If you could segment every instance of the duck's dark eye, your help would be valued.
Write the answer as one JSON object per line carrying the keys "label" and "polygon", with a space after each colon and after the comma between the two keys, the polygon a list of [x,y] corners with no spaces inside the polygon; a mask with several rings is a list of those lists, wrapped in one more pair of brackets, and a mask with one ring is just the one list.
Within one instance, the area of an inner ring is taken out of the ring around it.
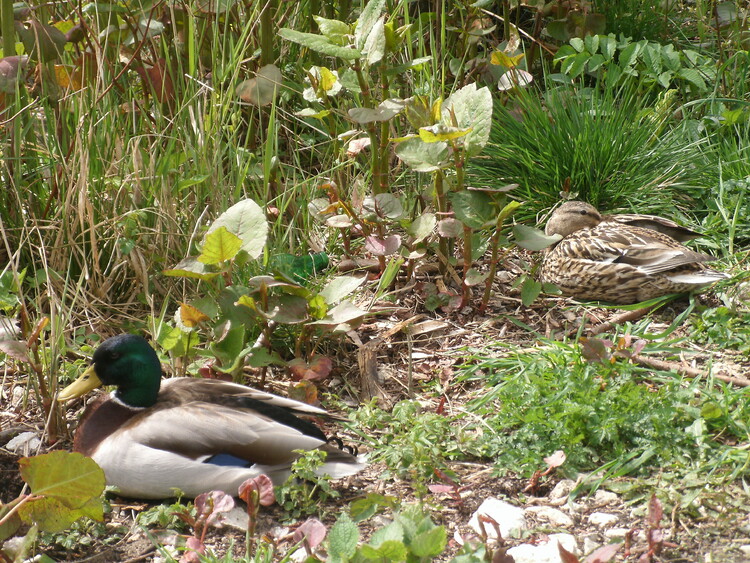
{"label": "duck's dark eye", "polygon": [[579,213],[584,216],[588,214],[589,213],[585,210],[580,210]]}
{"label": "duck's dark eye", "polygon": [[113,352],[111,353],[110,354],[110,358],[113,360],[119,359],[121,355],[119,352]]}

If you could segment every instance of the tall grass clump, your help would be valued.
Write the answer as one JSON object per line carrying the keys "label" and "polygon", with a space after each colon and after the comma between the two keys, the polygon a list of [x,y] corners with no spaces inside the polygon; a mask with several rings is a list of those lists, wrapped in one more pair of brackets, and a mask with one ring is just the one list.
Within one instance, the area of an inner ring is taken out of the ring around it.
{"label": "tall grass clump", "polygon": [[480,184],[519,183],[514,195],[538,208],[552,205],[564,194],[580,198],[604,209],[631,207],[647,212],[690,201],[690,196],[704,188],[706,173],[699,149],[703,141],[687,139],[671,126],[672,102],[667,92],[653,106],[630,90],[617,95],[610,91],[602,93],[592,89],[563,87],[548,90],[543,97],[530,92],[520,94],[515,103],[498,107],[493,121],[491,142],[486,151],[487,156],[476,163],[476,179]]}

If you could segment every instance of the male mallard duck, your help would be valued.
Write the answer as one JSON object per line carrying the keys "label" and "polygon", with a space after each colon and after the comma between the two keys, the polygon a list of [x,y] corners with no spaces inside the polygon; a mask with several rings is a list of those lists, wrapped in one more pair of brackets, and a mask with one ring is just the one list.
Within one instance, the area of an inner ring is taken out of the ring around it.
{"label": "male mallard duck", "polygon": [[716,259],[712,256],[691,250],[680,243],[700,235],[669,220],[649,215],[623,215],[603,216],[591,205],[578,201],[570,201],[561,205],[551,216],[544,231],[548,235],[557,234],[564,237],[546,252],[540,270],[540,281],[554,284],[566,295],[584,299],[599,300],[620,304],[634,303],[673,293],[688,292],[705,287],[728,276],[702,264]]}
{"label": "male mallard duck", "polygon": [[365,466],[358,458],[327,443],[326,437],[316,425],[297,416],[331,416],[320,408],[219,380],[180,378],[161,380],[161,367],[156,353],[143,337],[125,334],[105,340],[95,351],[91,365],[78,379],[59,394],[58,401],[67,401],[102,385],[113,385],[118,388],[109,396],[105,395],[87,408],[75,434],[74,449],[94,459],[104,470],[107,484],[115,486],[123,496],[142,498],[166,498],[174,495],[177,488],[190,497],[212,490],[221,490],[236,496],[240,483],[265,472],[276,484],[283,483],[290,471],[290,464],[300,455],[293,451],[319,449],[327,452],[327,460],[319,471],[336,478],[356,473]]}

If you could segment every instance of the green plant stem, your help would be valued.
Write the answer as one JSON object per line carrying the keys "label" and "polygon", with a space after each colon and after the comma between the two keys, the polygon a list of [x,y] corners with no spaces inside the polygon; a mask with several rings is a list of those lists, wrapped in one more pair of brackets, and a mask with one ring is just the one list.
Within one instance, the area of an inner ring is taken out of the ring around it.
{"label": "green plant stem", "polygon": [[[480,314],[484,312],[488,304],[492,291],[492,285],[497,269],[497,265],[499,261],[499,244],[503,222],[503,217],[499,215],[494,234],[491,239],[491,253],[490,266],[487,279],[485,282],[485,287],[482,300],[479,309]],[[503,259],[511,249],[508,247],[503,254]]]}
{"label": "green plant stem", "polygon": [[[443,192],[443,177],[442,172],[439,170],[435,172],[434,182],[436,203],[436,207],[438,212],[442,218],[445,218],[446,208],[445,194]],[[448,240],[444,237],[439,237],[439,250],[442,256],[447,259],[449,255],[448,246]],[[441,260],[439,263],[439,272],[444,275],[446,272],[446,266]]]}
{"label": "green plant stem", "polygon": [[0,0],[0,32],[2,35],[2,40],[3,56],[5,57],[15,55],[15,38],[13,10],[13,0]]}
{"label": "green plant stem", "polygon": [[275,60],[274,45],[274,35],[275,31],[272,17],[276,10],[276,0],[265,0],[260,17],[260,43],[261,47],[260,64],[263,66],[273,63]]}

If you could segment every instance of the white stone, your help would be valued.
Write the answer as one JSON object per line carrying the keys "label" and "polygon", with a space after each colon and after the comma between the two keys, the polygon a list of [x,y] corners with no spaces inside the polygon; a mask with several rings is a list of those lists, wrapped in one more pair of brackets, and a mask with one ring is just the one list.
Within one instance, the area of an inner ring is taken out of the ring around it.
{"label": "white stone", "polygon": [[604,532],[604,535],[608,538],[614,539],[615,538],[623,538],[629,532],[629,528],[612,528]]}
{"label": "white stone", "polygon": [[619,499],[618,495],[610,491],[602,489],[598,489],[594,495],[593,500],[593,504],[598,507],[610,504],[617,503]]}
{"label": "white stone", "polygon": [[589,554],[593,552],[600,547],[601,547],[602,543],[600,537],[598,533],[591,533],[583,536],[583,553]]}
{"label": "white stone", "polygon": [[750,557],[750,545],[743,545],[739,547],[739,549],[745,556]]}
{"label": "white stone", "polygon": [[23,455],[27,455],[41,446],[41,442],[35,432],[22,432],[10,440],[5,447],[16,454]]}
{"label": "white stone", "polygon": [[537,517],[548,522],[553,526],[564,527],[566,528],[574,525],[572,518],[560,510],[552,507],[544,506],[533,506],[527,508],[525,512],[533,514]]}
{"label": "white stone", "polygon": [[550,499],[559,499],[568,496],[575,486],[576,482],[572,480],[568,479],[564,479],[557,483],[549,495]]}
{"label": "white stone", "polygon": [[562,545],[566,550],[578,556],[579,552],[574,536],[567,534],[551,534],[547,542],[535,545],[527,544],[523,544],[509,549],[507,553],[513,557],[515,563],[560,563],[561,559],[558,547],[558,543]]}
{"label": "white stone", "polygon": [[[503,538],[516,537],[520,536],[520,531],[526,528],[526,524],[524,516],[524,510],[516,506],[500,500],[496,498],[490,497],[485,500],[475,512],[470,519],[468,524],[475,532],[481,536],[481,530],[478,518],[480,514],[487,516],[495,520],[500,528],[500,532]],[[497,539],[497,534],[494,526],[489,523],[485,523],[484,528],[488,538],[493,539]]]}
{"label": "white stone", "polygon": [[236,506],[227,512],[222,514],[223,518],[221,521],[223,525],[242,531],[246,531],[248,529],[249,521],[249,517],[246,508],[244,506]]}
{"label": "white stone", "polygon": [[601,528],[608,527],[614,525],[618,521],[618,517],[612,514],[601,512],[592,512],[588,517],[589,523]]}

